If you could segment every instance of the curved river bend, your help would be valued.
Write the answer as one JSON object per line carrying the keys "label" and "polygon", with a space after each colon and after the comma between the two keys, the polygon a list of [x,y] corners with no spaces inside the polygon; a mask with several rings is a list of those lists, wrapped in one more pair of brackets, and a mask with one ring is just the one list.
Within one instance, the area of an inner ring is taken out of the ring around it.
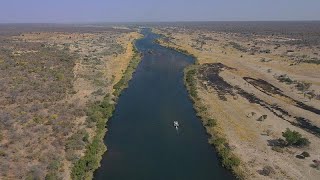
{"label": "curved river bend", "polygon": [[[153,42],[160,36],[153,33],[147,29],[141,30],[145,37],[136,42],[137,49],[143,54],[143,58],[129,84],[129,88],[123,91],[119,99],[113,116],[110,120],[108,126],[109,130],[105,139],[108,149],[108,151],[104,154],[101,166],[94,174],[94,179],[99,180],[191,180],[234,179],[230,172],[221,167],[214,149],[208,144],[206,132],[196,114],[183,83],[183,69],[194,62],[193,58],[161,46]],[[179,121],[180,127],[178,131],[173,127],[173,121]]]}

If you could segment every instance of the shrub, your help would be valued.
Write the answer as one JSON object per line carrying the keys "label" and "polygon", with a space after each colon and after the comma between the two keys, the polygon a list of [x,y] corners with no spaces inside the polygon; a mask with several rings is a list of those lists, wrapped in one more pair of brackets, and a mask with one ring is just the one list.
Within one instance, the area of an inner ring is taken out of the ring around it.
{"label": "shrub", "polygon": [[307,152],[305,151],[300,154],[305,157],[310,157],[310,154]]}
{"label": "shrub", "polygon": [[54,120],[58,118],[58,115],[56,114],[54,114],[50,116],[50,119]]}
{"label": "shrub", "polygon": [[205,124],[209,127],[213,127],[217,124],[215,119],[208,119],[207,124]]}
{"label": "shrub", "polygon": [[82,142],[88,143],[89,141],[89,134],[86,132],[85,132],[82,139],[84,141]]}
{"label": "shrub", "polygon": [[311,85],[311,83],[300,82],[299,81],[296,85],[297,90],[304,92],[305,91],[309,89]]}
{"label": "shrub", "polygon": [[40,169],[36,168],[34,169],[29,172],[28,173],[25,179],[26,180],[40,180],[41,179],[40,176],[39,170]]}
{"label": "shrub", "polygon": [[64,74],[59,72],[60,73],[56,73],[55,76],[56,80],[60,81],[64,80]]}
{"label": "shrub", "polygon": [[60,179],[57,174],[56,172],[50,172],[45,176],[45,180],[56,180]]}
{"label": "shrub", "polygon": [[311,59],[307,60],[304,60],[303,62],[311,64],[315,64],[319,65],[320,63],[320,59]]}
{"label": "shrub", "polygon": [[300,146],[306,146],[310,144],[310,141],[309,140],[305,138],[300,138],[302,139],[299,139],[295,145]]}
{"label": "shrub", "polygon": [[263,169],[258,171],[259,173],[260,174],[264,176],[269,176],[271,174],[275,173],[274,169],[270,166],[264,166]]}
{"label": "shrub", "polygon": [[259,121],[263,121],[267,119],[267,115],[263,115],[261,116],[256,120]]}
{"label": "shrub", "polygon": [[281,153],[285,152],[284,151],[283,148],[282,148],[278,146],[273,146],[271,149],[274,151]]}
{"label": "shrub", "polygon": [[283,82],[287,84],[291,84],[295,82],[289,78],[286,74],[282,75],[281,75],[276,78],[281,82]]}
{"label": "shrub", "polygon": [[286,140],[288,146],[294,145],[295,146],[306,146],[310,144],[309,140],[305,138],[304,139],[300,133],[296,131],[291,131],[288,127],[285,132],[282,133],[282,135]]}
{"label": "shrub", "polygon": [[55,171],[55,170],[59,170],[59,169],[61,165],[60,161],[58,160],[53,160],[48,166],[47,168],[50,170]]}
{"label": "shrub", "polygon": [[227,158],[223,158],[223,161],[222,162],[224,166],[225,167],[229,169],[231,169],[236,166],[239,166],[240,164],[240,159],[238,157],[234,156],[230,156]]}
{"label": "shrub", "polygon": [[71,150],[67,150],[69,151],[66,151],[66,158],[67,160],[72,162],[73,163],[77,161],[78,159],[79,161],[79,155],[76,154],[75,151]]}
{"label": "shrub", "polygon": [[93,92],[92,94],[96,96],[101,96],[105,94],[103,90],[100,88],[99,89]]}
{"label": "shrub", "polygon": [[213,144],[216,146],[224,145],[227,141],[225,138],[216,138],[213,140]]}
{"label": "shrub", "polygon": [[272,52],[271,51],[270,49],[266,49],[264,50],[260,50],[260,53],[264,53],[268,54]]}
{"label": "shrub", "polygon": [[96,122],[102,118],[103,118],[103,114],[102,113],[99,109],[101,107],[93,106],[92,106],[87,113],[88,116],[87,119],[89,122]]}
{"label": "shrub", "polygon": [[0,150],[0,157],[2,157],[6,156],[6,153],[4,151]]}
{"label": "shrub", "polygon": [[301,159],[305,159],[305,157],[304,156],[300,154],[301,155],[296,155],[296,158]]}

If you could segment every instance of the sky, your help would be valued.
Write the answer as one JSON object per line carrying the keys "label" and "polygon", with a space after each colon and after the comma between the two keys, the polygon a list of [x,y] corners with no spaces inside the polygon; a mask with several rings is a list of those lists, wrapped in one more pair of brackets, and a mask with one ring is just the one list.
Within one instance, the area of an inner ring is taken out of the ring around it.
{"label": "sky", "polygon": [[0,23],[79,23],[102,22],[154,22],[183,21],[250,21],[291,20],[320,20],[320,0],[49,0],[1,0],[0,5]]}

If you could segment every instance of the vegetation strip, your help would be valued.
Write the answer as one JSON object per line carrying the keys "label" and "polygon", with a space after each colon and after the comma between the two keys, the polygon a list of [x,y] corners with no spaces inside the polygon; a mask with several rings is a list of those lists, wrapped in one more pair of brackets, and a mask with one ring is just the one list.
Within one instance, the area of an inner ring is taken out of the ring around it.
{"label": "vegetation strip", "polygon": [[[241,161],[237,156],[233,154],[227,141],[227,140],[222,133],[218,131],[217,126],[217,121],[207,116],[207,108],[201,103],[201,99],[198,96],[196,87],[197,83],[196,77],[198,65],[191,65],[185,69],[184,74],[184,82],[186,87],[193,102],[194,108],[197,113],[197,116],[201,118],[203,124],[208,134],[213,135],[209,137],[209,143],[214,146],[221,160],[222,165],[226,168],[232,171],[238,178],[243,179],[244,177],[244,172],[240,169],[240,165]],[[210,127],[213,131],[208,131]]]}
{"label": "vegetation strip", "polygon": [[[190,65],[184,69],[184,83],[188,91],[190,97],[193,103],[194,108],[197,113],[197,116],[201,119],[202,123],[206,129],[207,133],[210,134],[209,139],[209,144],[213,145],[219,156],[221,160],[222,166],[230,170],[240,179],[245,179],[244,171],[240,168],[241,160],[234,154],[232,152],[226,138],[224,138],[225,135],[218,131],[217,126],[217,121],[209,117],[206,112],[207,108],[203,104],[198,96],[197,91],[197,80],[196,78],[198,69],[200,66],[198,61],[195,55],[191,54],[187,51],[182,49],[163,44],[160,40],[154,42],[157,43],[168,48],[193,57],[195,61],[194,65]],[[208,131],[210,127],[213,131]]]}
{"label": "vegetation strip", "polygon": [[141,55],[137,50],[135,46],[134,45],[133,52],[134,50],[134,55],[127,68],[124,74],[117,84],[115,84],[113,88],[114,90],[113,95],[116,97],[120,96],[120,95],[122,91],[123,90],[128,87],[128,83],[131,79],[133,74],[139,63],[141,59]]}
{"label": "vegetation strip", "polygon": [[114,90],[113,94],[115,98],[113,99],[110,94],[107,94],[101,102],[97,102],[90,107],[87,112],[87,115],[90,121],[96,122],[96,134],[93,138],[92,142],[87,146],[85,154],[82,158],[75,163],[72,169],[71,175],[72,179],[76,180],[91,179],[93,178],[93,172],[99,168],[102,156],[106,150],[106,146],[103,140],[107,130],[106,125],[108,120],[112,115],[115,108],[115,104],[111,102],[116,102],[122,91],[123,90],[128,87],[128,84],[131,79],[133,74],[141,59],[141,54],[137,50],[134,45],[134,55],[121,79],[118,83],[113,86]]}

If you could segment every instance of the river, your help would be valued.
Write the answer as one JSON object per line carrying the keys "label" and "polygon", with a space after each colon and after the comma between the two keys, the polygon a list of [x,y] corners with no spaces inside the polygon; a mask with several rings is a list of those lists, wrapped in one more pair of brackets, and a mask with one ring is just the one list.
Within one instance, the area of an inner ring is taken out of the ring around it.
{"label": "river", "polygon": [[[101,162],[101,166],[94,174],[94,179],[99,180],[189,180],[235,179],[231,173],[222,167],[216,154],[212,146],[208,144],[208,138],[199,118],[196,115],[183,82],[183,69],[194,62],[193,58],[170,49],[161,46],[153,42],[159,37],[148,29],[143,29],[142,32],[145,36],[136,42],[136,47],[143,55],[142,60],[137,68],[128,88],[124,90],[119,98],[113,117],[109,120],[107,133],[105,140],[108,149]],[[178,121],[180,126],[177,132],[173,125],[173,121]]]}

